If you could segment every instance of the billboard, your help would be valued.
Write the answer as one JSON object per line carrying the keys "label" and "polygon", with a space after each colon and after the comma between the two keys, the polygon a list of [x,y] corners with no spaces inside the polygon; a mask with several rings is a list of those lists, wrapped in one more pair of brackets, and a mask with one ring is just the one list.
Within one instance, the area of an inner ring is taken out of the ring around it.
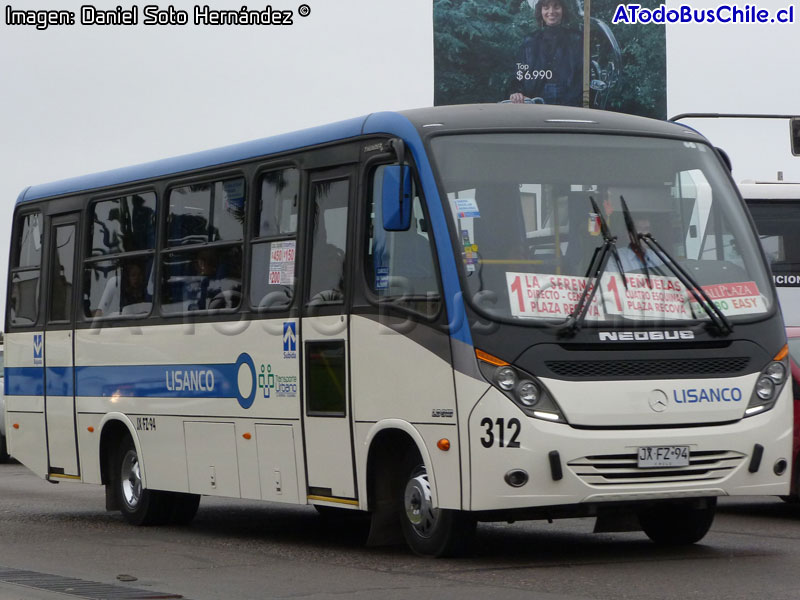
{"label": "billboard", "polygon": [[[434,0],[434,101],[436,105],[508,101],[519,102],[526,98],[528,102],[592,107],[663,119],[667,117],[666,94],[666,35],[664,27],[628,22],[612,24],[619,5],[617,0],[543,0]],[[655,8],[661,4],[661,0],[643,0],[641,6]],[[588,66],[589,78],[584,77]]]}

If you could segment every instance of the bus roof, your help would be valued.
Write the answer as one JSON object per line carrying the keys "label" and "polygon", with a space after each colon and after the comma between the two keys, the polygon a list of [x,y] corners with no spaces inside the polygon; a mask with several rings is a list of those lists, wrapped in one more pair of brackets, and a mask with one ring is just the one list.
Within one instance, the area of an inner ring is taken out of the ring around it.
{"label": "bus roof", "polygon": [[184,173],[352,138],[362,135],[382,133],[401,136],[414,147],[421,141],[421,137],[429,134],[492,130],[578,131],[678,137],[697,141],[705,138],[685,127],[661,121],[606,111],[556,106],[500,104],[486,104],[427,108],[396,112],[382,112],[303,130],[224,147],[29,187],[22,191],[18,198],[19,203],[112,187],[179,173]]}

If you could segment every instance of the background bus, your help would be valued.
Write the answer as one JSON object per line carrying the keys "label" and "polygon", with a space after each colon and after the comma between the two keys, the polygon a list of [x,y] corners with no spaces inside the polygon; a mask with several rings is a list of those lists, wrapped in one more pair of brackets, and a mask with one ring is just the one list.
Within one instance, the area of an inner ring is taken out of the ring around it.
{"label": "background bus", "polygon": [[800,233],[800,183],[773,182],[740,182],[738,186],[753,218],[770,265],[782,310],[786,327],[800,327]]}
{"label": "background bus", "polygon": [[635,518],[656,543],[692,544],[708,532],[718,495],[787,494],[792,431],[786,340],[762,249],[719,157],[700,135],[675,125],[598,111],[558,107],[477,105],[376,114],[297,133],[25,189],[17,202],[11,239],[6,336],[8,443],[12,454],[44,479],[105,484],[107,503],[135,524],[191,521],[202,495],[237,497],[371,512],[371,543],[392,542],[400,531],[414,552],[436,556],[464,551],[478,521],[594,515],[605,532]]}

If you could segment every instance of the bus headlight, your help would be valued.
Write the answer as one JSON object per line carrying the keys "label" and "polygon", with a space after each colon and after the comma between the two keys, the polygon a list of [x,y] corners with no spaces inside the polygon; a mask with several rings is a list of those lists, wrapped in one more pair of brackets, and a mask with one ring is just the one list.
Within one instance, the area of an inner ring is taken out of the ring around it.
{"label": "bus headlight", "polygon": [[757,381],[755,389],[756,395],[762,400],[766,401],[771,399],[775,390],[775,385],[771,378],[762,376]]}
{"label": "bus headlight", "polygon": [[522,370],[499,359],[481,351],[476,351],[479,366],[483,375],[492,385],[498,389],[528,416],[552,422],[566,423],[567,422],[560,408],[542,383],[536,378]]}
{"label": "bus headlight", "polygon": [[775,385],[781,385],[784,383],[786,376],[786,369],[784,365],[780,362],[771,362],[765,370],[765,374],[773,381]]}
{"label": "bus headlight", "polygon": [[767,365],[758,376],[749,404],[745,412],[745,417],[756,415],[771,409],[774,405],[787,379],[788,368],[786,357],[779,360],[774,360]]}
{"label": "bus headlight", "polygon": [[538,402],[540,393],[538,388],[534,382],[528,380],[524,380],[518,385],[516,392],[519,403],[527,407],[533,407]]}
{"label": "bus headlight", "polygon": [[509,391],[513,389],[517,382],[517,377],[514,369],[508,366],[500,367],[495,371],[495,381],[498,386],[505,391]]}

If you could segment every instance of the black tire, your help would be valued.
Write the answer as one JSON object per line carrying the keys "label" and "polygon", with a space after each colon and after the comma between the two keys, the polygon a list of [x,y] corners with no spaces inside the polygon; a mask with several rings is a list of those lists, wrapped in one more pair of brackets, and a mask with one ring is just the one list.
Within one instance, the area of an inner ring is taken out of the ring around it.
{"label": "black tire", "polygon": [[710,498],[704,507],[681,503],[666,503],[651,507],[639,513],[639,521],[643,531],[655,544],[676,546],[693,544],[701,540],[709,530],[713,522],[716,506],[716,498]]}
{"label": "black tire", "polygon": [[4,435],[0,434],[0,464],[9,462],[10,456],[7,451],[6,439]]}
{"label": "black tire", "polygon": [[413,460],[407,460],[404,480],[400,519],[404,537],[410,549],[418,555],[434,557],[461,556],[469,553],[472,547],[476,526],[475,520],[461,511],[437,508],[433,508],[426,469],[417,455]]}
{"label": "black tire", "polygon": [[120,511],[127,522],[134,525],[154,525],[168,523],[171,518],[173,503],[168,493],[143,488],[141,479],[139,458],[133,441],[129,436],[125,436],[119,446],[112,462],[112,472],[114,479],[114,486]]}

